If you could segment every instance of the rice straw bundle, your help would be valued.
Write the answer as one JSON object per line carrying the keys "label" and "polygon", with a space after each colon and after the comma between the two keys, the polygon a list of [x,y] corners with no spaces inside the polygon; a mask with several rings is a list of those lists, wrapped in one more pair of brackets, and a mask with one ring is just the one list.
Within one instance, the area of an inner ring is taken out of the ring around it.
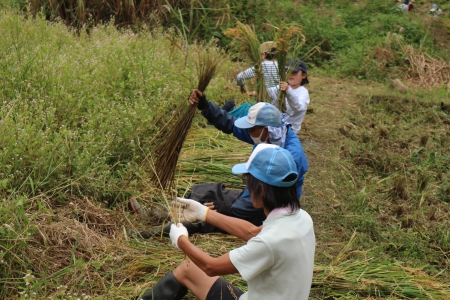
{"label": "rice straw bundle", "polygon": [[351,251],[351,246],[355,240],[356,233],[354,233],[349,242],[328,266],[315,266],[312,287],[312,291],[317,290],[324,291],[327,295],[338,298],[352,295],[362,297],[377,297],[381,298],[390,297],[394,299],[450,299],[450,285],[438,281],[421,270],[405,267],[399,262],[390,263],[381,261],[374,258],[368,258],[364,252],[360,251]]}
{"label": "rice straw bundle", "polygon": [[[275,37],[275,42],[277,46],[276,57],[278,64],[278,70],[280,81],[286,82],[286,78],[291,74],[294,66],[291,66],[287,73],[285,69],[287,62],[287,58],[289,53],[293,52],[304,44],[306,40],[305,36],[302,33],[302,28],[294,25],[288,27],[282,24],[277,30]],[[285,113],[285,91],[280,91],[277,97],[276,103],[279,103],[278,107]]]}
{"label": "rice straw bundle", "polygon": [[436,59],[427,54],[419,49],[416,49],[412,46],[406,44],[402,36],[397,34],[391,34],[389,33],[386,40],[386,46],[391,48],[393,41],[400,46],[402,54],[406,54],[409,65],[407,72],[407,80],[409,81],[409,85],[413,87],[432,88],[445,85],[450,86],[450,64],[441,58]]}
{"label": "rice straw bundle", "polygon": [[[154,172],[150,180],[163,189],[168,191],[168,195],[173,198],[174,179],[178,158],[197,109],[196,105],[190,105],[182,113],[178,112],[179,118],[170,126],[172,130],[160,139],[158,144],[154,151]],[[198,79],[198,89],[203,92],[216,74],[218,65],[220,60],[220,56],[218,52],[209,51],[200,55],[196,67]]]}
{"label": "rice straw bundle", "polygon": [[249,26],[238,21],[235,28],[230,28],[224,31],[225,35],[233,39],[231,45],[235,47],[240,53],[244,53],[250,60],[252,62],[255,69],[256,86],[257,96],[257,100],[258,102],[268,95],[265,91],[264,77],[261,66],[262,60],[260,48],[260,42],[257,37],[253,29]]}

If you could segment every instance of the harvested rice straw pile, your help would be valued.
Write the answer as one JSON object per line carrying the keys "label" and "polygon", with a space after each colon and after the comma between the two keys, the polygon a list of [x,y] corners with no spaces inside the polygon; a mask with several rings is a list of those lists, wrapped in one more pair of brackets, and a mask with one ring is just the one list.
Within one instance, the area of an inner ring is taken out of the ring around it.
{"label": "harvested rice straw pile", "polygon": [[426,88],[431,88],[446,85],[450,90],[450,64],[443,60],[434,58],[410,45],[406,45],[403,39],[403,37],[397,34],[388,34],[387,39],[388,46],[393,39],[401,48],[403,53],[407,54],[410,67],[408,77],[408,81],[411,86]]}
{"label": "harvested rice straw pile", "polygon": [[[178,114],[179,118],[173,121],[170,125],[171,130],[158,141],[158,144],[154,151],[153,161],[154,163],[154,173],[150,180],[159,187],[167,192],[168,197],[173,199],[175,195],[174,189],[174,177],[179,155],[187,135],[193,119],[196,113],[197,107],[190,104],[183,112]],[[220,53],[212,51],[208,51],[203,54],[200,54],[197,63],[196,68],[198,79],[198,89],[203,92],[216,74],[220,59]],[[185,98],[182,102],[187,102]]]}
{"label": "harvested rice straw pile", "polygon": [[[275,42],[277,46],[277,51],[276,56],[278,64],[278,72],[280,77],[280,81],[286,82],[286,78],[288,78],[292,72],[292,68],[290,68],[287,73],[285,67],[286,69],[287,59],[288,55],[293,52],[304,44],[306,40],[305,36],[302,33],[302,28],[294,25],[287,27],[283,24],[278,27],[275,36]],[[276,103],[282,112],[286,112],[285,101],[285,91],[280,91],[277,97]]]}
{"label": "harvested rice straw pile", "polygon": [[370,297],[398,299],[450,299],[450,285],[439,282],[433,277],[428,275],[422,270],[404,267],[400,262],[388,263],[372,258],[367,258],[365,253],[360,251],[350,251],[351,246],[355,239],[354,233],[349,242],[329,266],[315,266],[312,287],[312,292],[318,291],[322,294],[338,298],[348,296],[358,296],[363,298]]}
{"label": "harvested rice straw pile", "polygon": [[268,98],[267,94],[265,90],[264,77],[261,66],[262,60],[260,49],[260,42],[257,37],[253,29],[249,26],[237,21],[237,24],[235,28],[230,28],[224,31],[224,34],[228,37],[232,38],[233,40],[231,44],[241,53],[244,53],[247,57],[253,64],[255,70],[256,88],[257,95],[256,96],[257,102],[264,101]]}

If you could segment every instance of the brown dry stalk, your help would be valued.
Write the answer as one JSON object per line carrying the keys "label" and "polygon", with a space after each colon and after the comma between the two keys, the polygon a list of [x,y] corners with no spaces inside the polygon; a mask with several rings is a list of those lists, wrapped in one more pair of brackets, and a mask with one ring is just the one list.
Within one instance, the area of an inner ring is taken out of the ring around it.
{"label": "brown dry stalk", "polygon": [[[282,24],[278,28],[275,35],[275,41],[277,48],[276,56],[278,64],[278,72],[280,77],[280,81],[286,82],[286,78],[292,73],[293,65],[286,73],[286,69],[287,59],[288,55],[293,52],[304,44],[306,40],[305,36],[302,33],[302,28],[294,25],[288,27]],[[286,110],[285,103],[285,92],[280,90],[275,103],[277,103],[279,108],[284,112]]]}
{"label": "brown dry stalk", "polygon": [[394,40],[400,47],[403,53],[407,54],[410,67],[407,76],[409,82],[411,86],[427,88],[431,88],[446,85],[450,85],[450,64],[443,60],[442,58],[436,59],[410,45],[405,44],[402,37],[397,34],[388,34],[386,44],[389,48]]}
{"label": "brown dry stalk", "polygon": [[233,39],[231,45],[234,46],[239,53],[243,53],[252,62],[255,69],[256,88],[257,94],[256,98],[258,102],[262,100],[266,96],[265,89],[264,78],[261,66],[262,61],[262,57],[260,52],[260,42],[257,37],[253,29],[249,26],[238,21],[235,28],[230,28],[224,31],[225,35]]}
{"label": "brown dry stalk", "polygon": [[[152,182],[158,185],[161,189],[166,191],[168,197],[166,197],[166,205],[172,220],[176,222],[178,218],[178,212],[171,210],[175,209],[168,203],[167,198],[172,199],[175,197],[174,184],[175,173],[179,155],[181,151],[184,142],[188,134],[191,124],[197,109],[196,105],[189,105],[180,115],[178,119],[174,120],[170,127],[172,129],[168,134],[161,137],[154,152],[154,172],[151,178]],[[220,60],[220,53],[213,51],[208,51],[203,54],[200,54],[197,63],[196,68],[198,79],[198,90],[203,92],[217,73]]]}

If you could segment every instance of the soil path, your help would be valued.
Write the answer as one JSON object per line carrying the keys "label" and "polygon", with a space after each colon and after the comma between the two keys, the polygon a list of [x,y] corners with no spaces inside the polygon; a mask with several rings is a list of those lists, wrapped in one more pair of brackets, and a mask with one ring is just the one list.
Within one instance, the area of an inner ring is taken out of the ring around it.
{"label": "soil path", "polygon": [[340,128],[351,125],[346,118],[346,114],[358,111],[358,101],[368,97],[373,94],[388,90],[386,86],[332,78],[312,76],[312,82],[308,88],[311,100],[309,108],[313,111],[306,115],[299,135],[309,162],[309,170],[305,178],[304,193],[301,199],[302,207],[309,212],[314,221],[317,244],[317,260],[324,262],[329,261],[328,254],[334,255],[340,251],[350,238],[350,233],[345,231],[334,223],[332,218],[345,217],[343,208],[350,203],[346,200],[346,195],[354,192],[354,187],[347,183],[351,178],[352,174],[340,161],[339,155],[343,143],[341,143],[342,136],[339,132]]}

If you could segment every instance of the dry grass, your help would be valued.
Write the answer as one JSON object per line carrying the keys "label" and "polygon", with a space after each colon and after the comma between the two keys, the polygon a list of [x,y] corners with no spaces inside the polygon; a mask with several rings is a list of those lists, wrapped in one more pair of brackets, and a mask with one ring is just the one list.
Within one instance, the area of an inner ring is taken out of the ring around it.
{"label": "dry grass", "polygon": [[[179,118],[174,120],[169,126],[170,129],[166,135],[162,136],[154,150],[154,171],[151,180],[155,185],[165,191],[168,199],[174,199],[176,195],[174,178],[178,160],[185,140],[197,111],[197,105],[190,105],[186,108],[180,108],[185,111],[179,114]],[[199,55],[196,66],[198,81],[197,89],[204,93],[210,81],[216,76],[221,58],[220,53],[212,50]],[[173,212],[172,220],[176,220],[177,213]],[[168,211],[172,213],[171,209],[166,199]]]}
{"label": "dry grass", "polygon": [[[280,81],[286,82],[286,78],[288,78],[296,66],[292,66],[286,73],[286,66],[288,59],[289,54],[293,53],[297,49],[301,47],[305,43],[306,39],[302,32],[302,28],[294,25],[288,27],[284,25],[280,25],[277,29],[275,36],[275,41],[277,46],[277,50],[276,57],[278,64],[278,72],[280,77]],[[285,91],[280,91],[278,96],[276,102],[283,112],[287,111],[286,110],[285,97]]]}
{"label": "dry grass", "polygon": [[124,1],[108,0],[104,1],[98,0],[91,1],[75,0],[35,0],[30,2],[31,8],[31,12],[35,14],[43,10],[49,15],[55,18],[57,17],[64,21],[67,25],[79,27],[87,25],[97,24],[101,22],[108,22],[113,19],[117,26],[124,26],[136,24],[140,22],[144,22],[150,25],[156,25],[170,17],[170,7],[182,7],[190,5],[190,1],[158,0]]}
{"label": "dry grass", "polygon": [[[448,299],[449,287],[441,281],[424,273],[422,269],[406,267],[407,263],[386,265],[365,252],[354,251],[362,247],[359,240],[364,238],[364,233],[357,232],[354,238],[349,230],[336,222],[336,218],[352,221],[350,196],[361,190],[350,166],[341,156],[345,151],[343,137],[337,134],[340,127],[355,128],[354,124],[349,123],[343,113],[348,110],[358,111],[356,103],[360,95],[389,92],[388,86],[317,77],[308,88],[314,100],[311,104],[315,112],[306,116],[302,130],[299,134],[310,164],[310,169],[306,176],[301,206],[309,212],[314,221],[317,241],[316,258],[312,299],[329,299],[333,297],[347,299],[411,299],[414,294],[420,299]],[[50,275],[48,281],[56,283],[65,282],[75,291],[85,291],[104,299],[129,299],[155,284],[160,278],[183,261],[183,253],[173,249],[168,239],[135,240],[127,241],[122,226],[140,226],[132,220],[127,221],[128,213],[108,210],[83,199],[63,207],[48,204],[50,211],[39,213],[34,222],[39,229],[35,234],[36,242],[30,243],[29,255],[36,269]],[[175,177],[177,190],[182,190],[198,182],[224,181],[229,187],[239,188],[240,177],[230,174],[231,166],[247,159],[252,147],[235,140],[233,136],[226,135],[211,127],[199,128],[187,137],[178,162],[179,172]],[[237,238],[221,234],[193,235],[190,240],[213,256],[217,256],[243,244]],[[241,288],[246,289],[245,282],[237,275],[225,277]],[[438,220],[443,220],[443,211],[438,210],[435,216]],[[185,299],[196,299],[191,294]],[[143,198],[150,199],[150,195],[142,195]]]}
{"label": "dry grass", "polygon": [[[400,35],[394,34],[389,34],[387,38],[387,44],[388,46],[393,42],[399,45],[403,53],[407,55],[410,67],[407,71],[407,80],[410,86],[415,87],[427,88],[428,89],[445,85],[450,88],[450,64],[442,59],[434,58],[418,49],[416,49],[410,45],[406,45]],[[383,51],[383,56],[390,55],[387,51]],[[380,50],[378,50],[378,54],[380,54]]]}
{"label": "dry grass", "polygon": [[264,81],[264,77],[261,66],[262,60],[261,52],[260,47],[261,42],[259,41],[253,28],[248,25],[242,23],[237,21],[235,28],[230,28],[224,31],[225,35],[233,39],[232,43],[230,45],[236,49],[238,53],[242,53],[247,58],[251,61],[255,69],[256,87],[256,91],[257,93],[256,98],[257,102],[262,101],[267,98],[266,94]]}

